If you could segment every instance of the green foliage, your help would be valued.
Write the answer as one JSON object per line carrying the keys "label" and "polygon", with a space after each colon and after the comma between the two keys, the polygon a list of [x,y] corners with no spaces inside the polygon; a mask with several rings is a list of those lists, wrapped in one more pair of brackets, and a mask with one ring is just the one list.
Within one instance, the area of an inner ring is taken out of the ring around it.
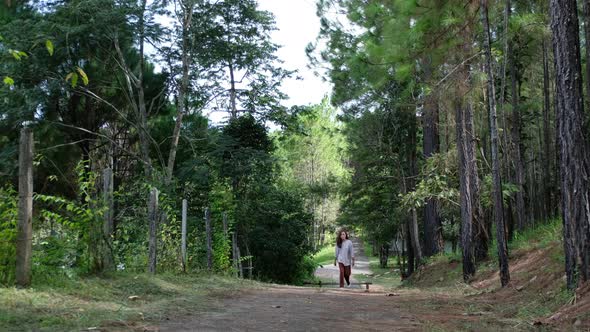
{"label": "green foliage", "polygon": [[[515,231],[511,240],[507,244],[509,253],[518,250],[523,250],[527,251],[531,250],[544,249],[551,247],[556,247],[557,249],[550,252],[552,259],[562,265],[565,264],[565,260],[563,250],[563,224],[561,218],[556,218],[548,221],[541,221],[521,232]],[[496,261],[498,256],[496,239],[495,238],[491,246],[490,244],[488,255]],[[491,232],[495,232],[494,228]]]}
{"label": "green foliage", "polygon": [[[165,216],[165,219],[161,218],[160,226],[158,232],[158,246],[157,259],[158,269],[161,271],[180,271],[180,253],[181,233],[181,220],[177,218],[177,213],[175,201],[173,198],[164,192],[161,192],[158,197],[158,208],[161,216]],[[147,252],[147,246],[142,249]],[[143,266],[147,267],[147,260]]]}
{"label": "green foliage", "polygon": [[[274,141],[277,147],[274,154],[279,161],[281,185],[285,186],[291,190],[300,192],[305,196],[307,208],[311,211],[318,225],[318,230],[326,229],[328,234],[334,230],[341,199],[340,190],[350,179],[350,172],[344,164],[347,147],[343,130],[343,124],[336,119],[336,110],[328,104],[328,100],[326,98],[321,104],[305,108],[296,114],[290,126],[283,132],[274,136]],[[318,235],[316,242],[320,240]]]}
{"label": "green foliage", "polygon": [[334,259],[334,246],[329,240],[327,244],[319,249],[312,257],[316,265],[328,265],[333,263]]}
{"label": "green foliage", "polygon": [[220,176],[227,179],[231,179],[234,194],[238,197],[242,197],[242,190],[246,190],[253,181],[264,181],[269,179],[272,172],[272,160],[269,154],[274,148],[273,144],[267,135],[265,127],[251,115],[246,115],[232,120],[223,130],[223,134],[220,139],[220,147],[216,153],[220,158],[221,167],[220,172]]}
{"label": "green foliage", "polygon": [[563,235],[563,224],[561,218],[557,218],[546,222],[542,222],[522,232],[515,232],[512,240],[509,244],[509,250],[521,249],[543,248],[552,243],[561,242]]}
{"label": "green foliage", "polygon": [[354,171],[350,185],[344,188],[346,198],[339,221],[340,225],[351,225],[360,227],[366,232],[367,240],[375,240],[380,243],[387,242],[394,238],[407,218],[407,214],[402,207],[399,193],[404,191],[410,171],[407,161],[411,153],[410,138],[413,123],[412,114],[398,108],[390,109],[384,107],[374,112],[366,112],[356,119],[352,119],[347,123],[346,132],[349,142],[348,154]]}
{"label": "green foliage", "polygon": [[52,42],[48,38],[45,43],[46,48],[50,56],[53,56],[54,51],[54,47]]}
{"label": "green foliage", "polygon": [[80,162],[76,168],[77,175],[78,195],[77,199],[73,200],[57,196],[38,194],[34,196],[35,203],[41,205],[39,222],[43,228],[49,230],[49,234],[42,232],[38,240],[38,245],[43,251],[36,250],[35,261],[40,264],[40,271],[45,267],[49,269],[59,268],[63,269],[76,268],[82,272],[87,272],[99,269],[100,249],[102,234],[102,220],[105,208],[101,199],[97,198],[96,182],[98,175],[89,169],[88,163]]}
{"label": "green foliage", "polygon": [[114,198],[120,206],[127,207],[118,212],[117,218],[118,222],[117,227],[117,235],[114,239],[113,244],[113,248],[117,269],[132,272],[144,272],[147,265],[148,243],[147,210],[149,186],[143,179],[134,178],[127,182],[115,193]]}
{"label": "green foliage", "polygon": [[8,286],[14,282],[14,272],[16,261],[15,259],[16,255],[16,230],[18,214],[18,199],[17,192],[10,186],[0,187],[0,285]]}
{"label": "green foliage", "polygon": [[28,56],[29,55],[25,52],[17,50],[11,49],[9,49],[8,52],[15,60],[19,61],[24,58],[27,58]]}
{"label": "green foliage", "polygon": [[449,211],[458,214],[459,198],[459,191],[457,169],[457,158],[456,151],[452,150],[445,154],[441,153],[435,154],[428,158],[421,172],[421,179],[414,191],[408,193],[404,195],[399,194],[402,199],[402,205],[407,209],[419,207],[423,207],[429,199],[435,199],[439,201],[441,207]]}
{"label": "green foliage", "polygon": [[[487,209],[491,209],[493,206],[492,192],[493,188],[492,182],[492,178],[491,174],[484,175],[483,181],[481,181],[481,203],[483,208]],[[518,186],[505,180],[502,184],[502,192],[504,204],[508,204],[508,202],[514,195],[518,190]]]}
{"label": "green foliage", "polygon": [[[271,153],[275,148],[264,127],[249,114],[233,120],[224,128],[220,141],[220,148],[213,154],[219,159],[221,182],[214,186],[211,198],[218,225],[223,212],[228,212],[229,227],[238,233],[238,240],[243,257],[252,256],[254,268],[253,273],[260,279],[287,283],[297,281],[301,275],[310,272],[304,257],[308,255],[310,250],[307,244],[307,234],[310,218],[305,212],[302,199],[298,192],[286,187],[278,187],[276,183],[275,170],[276,162]],[[221,269],[228,267],[227,251],[214,255]],[[216,249],[229,248],[229,244],[222,234],[214,237]],[[214,228],[215,233],[220,234],[220,227]]]}
{"label": "green foliage", "polygon": [[274,187],[267,187],[258,192],[258,199],[242,209],[242,217],[254,226],[247,235],[251,253],[254,259],[254,272],[261,280],[270,280],[283,283],[298,283],[310,277],[313,273],[315,265],[311,259],[307,258],[310,249],[307,238],[311,218],[303,209],[301,197],[296,196],[291,193],[282,191]]}
{"label": "green foliage", "polygon": [[76,88],[78,83],[78,79],[81,78],[84,85],[88,85],[89,84],[89,80],[87,75],[86,74],[80,67],[76,67],[75,70],[67,74],[65,80],[70,82],[72,88]]}
{"label": "green foliage", "polygon": [[[291,76],[292,72],[282,68],[276,54],[279,46],[271,41],[271,32],[276,29],[274,18],[272,14],[259,8],[257,1],[251,0],[229,0],[227,1],[196,1],[192,3],[194,7],[193,23],[189,28],[191,43],[186,47],[178,34],[174,34],[174,45],[167,56],[176,61],[170,69],[173,74],[180,75],[181,69],[178,57],[179,49],[184,48],[192,59],[191,67],[197,75],[191,75],[190,79],[195,87],[189,94],[192,100],[200,107],[206,107],[210,99],[215,99],[218,106],[209,107],[214,110],[233,110],[254,115],[259,119],[264,119],[281,123],[286,116],[286,109],[280,102],[288,97],[280,89],[281,81]],[[178,22],[175,31],[185,31]],[[234,90],[228,88],[227,84],[239,87]]]}
{"label": "green foliage", "polygon": [[213,237],[213,264],[216,271],[224,272],[228,272],[233,269],[230,255],[231,251],[231,243],[229,235],[226,237],[223,233],[223,231],[215,231]]}
{"label": "green foliage", "polygon": [[42,222],[56,222],[61,225],[79,230],[85,230],[93,224],[99,222],[104,213],[104,209],[97,198],[96,181],[98,176],[97,173],[90,171],[88,163],[80,162],[76,168],[78,177],[79,201],[74,201],[61,197],[38,194],[33,198],[40,202],[46,203],[59,212],[55,212],[46,209],[41,211]]}
{"label": "green foliage", "polygon": [[10,78],[12,77],[6,76],[5,76],[3,80],[4,84],[8,85],[9,86],[13,86],[14,84],[14,79]]}
{"label": "green foliage", "polygon": [[[228,272],[233,269],[230,254],[232,249],[231,244],[231,234],[229,234],[233,227],[235,218],[232,212],[236,210],[231,190],[228,185],[221,183],[217,183],[210,192],[213,230],[213,261],[215,270],[223,272]],[[226,236],[223,229],[223,214],[226,213],[227,219],[228,235]]]}
{"label": "green foliage", "polygon": [[[239,231],[242,253],[253,241],[248,235],[263,214],[254,207],[265,207],[265,201],[253,196],[276,184],[278,167],[272,153],[274,146],[261,119],[284,121],[290,117],[280,103],[286,96],[279,89],[281,80],[292,74],[279,66],[275,52],[279,47],[270,41],[270,33],[276,28],[272,14],[258,9],[257,1],[194,2],[194,24],[184,31],[176,24],[173,32],[155,22],[156,15],[173,17],[161,4],[122,3],[108,0],[75,0],[70,2],[50,2],[39,6],[29,1],[15,3],[10,15],[0,14],[0,54],[7,59],[0,68],[4,83],[0,90],[0,164],[1,184],[14,182],[17,171],[15,161],[19,129],[25,121],[33,127],[38,141],[35,148],[43,153],[36,165],[35,182],[39,189],[35,199],[36,210],[34,251],[35,275],[73,276],[78,273],[97,270],[96,245],[104,240],[100,231],[104,209],[99,196],[96,174],[87,168],[90,164],[98,170],[112,164],[115,174],[115,231],[112,248],[118,270],[139,271],[145,269],[147,252],[146,201],[150,187],[161,188],[159,209],[166,217],[159,230],[158,270],[170,271],[179,269],[180,228],[178,196],[189,199],[189,266],[195,270],[204,267],[204,229],[201,216],[205,207],[212,208],[214,239],[214,262],[216,271],[230,271],[230,243],[220,226],[222,212],[228,212],[229,231]],[[210,127],[207,118],[198,113],[202,109],[226,108],[230,96],[227,86],[229,65],[241,81],[235,95],[238,111],[249,115],[232,120],[224,129]],[[174,174],[172,182],[163,184],[162,169],[177,111],[185,112]],[[189,90],[184,101],[186,110],[179,110],[177,89],[182,51],[189,47]],[[139,160],[139,137],[147,132],[152,175],[139,174],[145,160]],[[139,40],[161,47],[161,54],[140,59]],[[148,115],[146,128],[139,117],[140,102],[145,102]],[[301,204],[288,208],[293,215],[303,214],[305,207]],[[283,187],[275,191],[287,190],[300,203],[296,189]],[[300,249],[293,259],[303,262],[306,250]],[[256,218],[244,217],[237,211],[254,211]],[[296,220],[304,233],[309,228],[305,220]],[[190,33],[188,47],[179,35]],[[156,74],[152,61],[164,69]],[[87,165],[74,167],[81,158]],[[272,223],[280,224],[280,218],[273,216]],[[301,236],[292,240],[298,248]],[[139,101],[140,87],[145,98]],[[260,269],[261,276],[271,273]]]}

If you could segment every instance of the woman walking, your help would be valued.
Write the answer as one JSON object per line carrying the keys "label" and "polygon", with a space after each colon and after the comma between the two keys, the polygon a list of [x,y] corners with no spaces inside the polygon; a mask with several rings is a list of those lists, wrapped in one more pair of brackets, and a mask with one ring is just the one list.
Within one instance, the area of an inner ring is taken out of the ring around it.
{"label": "woman walking", "polygon": [[346,280],[347,288],[350,284],[351,266],[354,266],[354,250],[352,241],[349,240],[348,234],[345,230],[341,230],[338,235],[335,250],[335,254],[334,267],[338,263],[340,274],[340,288],[344,287],[344,280]]}

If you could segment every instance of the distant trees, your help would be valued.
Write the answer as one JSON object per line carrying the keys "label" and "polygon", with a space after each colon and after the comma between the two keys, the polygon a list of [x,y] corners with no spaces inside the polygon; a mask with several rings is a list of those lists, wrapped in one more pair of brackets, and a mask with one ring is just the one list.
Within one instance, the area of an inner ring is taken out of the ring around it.
{"label": "distant trees", "polygon": [[[362,144],[355,144],[350,150],[354,172],[349,197],[360,196],[368,203],[383,197],[381,179],[363,180],[363,197],[354,185],[358,179],[380,174],[383,180],[390,179],[387,190],[390,195],[379,208],[397,212],[374,217],[375,208],[364,212],[351,198],[343,202],[344,216],[368,229],[375,229],[368,237],[381,242],[407,235],[406,220],[411,220],[415,208],[423,222],[418,224],[425,256],[434,255],[442,249],[441,235],[454,242],[460,235],[463,254],[464,278],[467,282],[476,272],[478,262],[486,258],[494,233],[498,244],[502,286],[509,283],[507,239],[515,234],[553,217],[561,205],[564,221],[567,271],[576,271],[578,265],[584,279],[587,245],[587,228],[574,220],[586,220],[582,211],[587,191],[584,180],[575,180],[570,173],[582,174],[586,173],[582,78],[576,1],[543,3],[538,2],[430,1],[417,3],[409,1],[348,1],[318,1],[322,29],[318,38],[328,45],[322,51],[311,44],[308,49],[311,59],[330,63],[325,75],[334,85],[332,102],[342,108],[349,128],[363,128],[374,135],[357,131],[364,136]],[[397,193],[405,193],[402,172],[412,175],[413,159],[384,148],[398,137],[406,137],[394,147],[408,151],[418,149],[416,185],[399,199],[394,198]],[[547,50],[550,18],[554,38],[553,55]],[[418,121],[417,139],[405,136],[413,121]],[[556,103],[551,100],[551,82],[555,77],[558,89]],[[554,161],[556,155],[551,147],[559,143],[560,176]],[[563,203],[559,205],[556,178],[561,178]],[[372,128],[366,121],[378,117],[380,125]],[[568,272],[568,287],[575,284],[573,272]],[[555,105],[558,109],[557,119],[550,111]],[[405,268],[409,274],[413,271],[411,262]],[[412,261],[416,254],[410,251],[407,259]],[[556,72],[547,64],[554,60]],[[572,80],[563,81],[566,71]],[[558,142],[553,137],[556,126]],[[394,155],[399,163],[389,161]],[[377,164],[384,169],[376,173]],[[395,120],[386,122],[390,114]],[[352,143],[358,138],[349,136]]]}

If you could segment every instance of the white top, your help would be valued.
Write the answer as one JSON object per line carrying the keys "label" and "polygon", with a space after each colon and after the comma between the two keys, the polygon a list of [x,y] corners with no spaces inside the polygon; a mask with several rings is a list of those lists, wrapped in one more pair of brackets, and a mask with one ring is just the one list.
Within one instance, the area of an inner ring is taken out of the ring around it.
{"label": "white top", "polygon": [[335,247],[335,254],[336,260],[346,266],[350,266],[351,262],[354,257],[354,250],[352,241],[351,241],[347,239],[342,242],[341,248],[339,248],[337,244]]}

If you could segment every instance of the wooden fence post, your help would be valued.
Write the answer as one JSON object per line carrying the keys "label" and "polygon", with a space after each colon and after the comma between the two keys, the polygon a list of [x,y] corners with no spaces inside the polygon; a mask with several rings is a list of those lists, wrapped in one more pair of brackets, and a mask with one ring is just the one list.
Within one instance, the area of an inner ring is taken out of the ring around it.
{"label": "wooden fence post", "polygon": [[114,212],[113,189],[113,172],[111,168],[107,168],[103,170],[103,195],[106,208],[103,225],[104,246],[103,259],[103,266],[105,270],[114,270],[114,260],[112,246],[112,237],[114,229]]}
{"label": "wooden fence post", "polygon": [[206,234],[207,256],[207,266],[208,270],[212,270],[212,242],[211,225],[211,221],[210,212],[209,208],[205,208],[205,218]]}
{"label": "wooden fence post", "polygon": [[157,239],[158,217],[158,191],[155,187],[151,191],[148,209],[149,227],[149,251],[148,272],[154,274],[156,273],[157,247]]}
{"label": "wooden fence post", "polygon": [[[236,252],[237,260],[238,276],[242,278],[244,277],[243,272],[243,270],[241,258],[241,254],[239,245],[237,245],[236,246]],[[237,235],[236,237],[236,244],[237,244]]]}
{"label": "wooden fence post", "polygon": [[182,204],[182,208],[181,241],[181,250],[182,268],[184,272],[186,272],[187,258],[186,244],[187,230],[187,215],[188,203],[186,199],[183,199]]}
{"label": "wooden fence post", "polygon": [[253,271],[252,257],[248,246],[247,243],[245,243],[246,255],[248,258],[248,268],[247,266],[248,274],[248,278],[251,279],[252,279],[252,269]]}
{"label": "wooden fence post", "polygon": [[18,287],[28,287],[31,283],[31,274],[32,238],[32,216],[33,202],[32,198],[33,192],[33,153],[34,147],[33,132],[29,127],[21,129],[19,156],[19,201],[16,252],[16,283]]}
{"label": "wooden fence post", "polygon": [[238,259],[237,240],[237,232],[235,229],[234,232],[232,234],[232,252],[233,264],[235,271],[235,276],[236,278],[239,277],[238,264]]}

